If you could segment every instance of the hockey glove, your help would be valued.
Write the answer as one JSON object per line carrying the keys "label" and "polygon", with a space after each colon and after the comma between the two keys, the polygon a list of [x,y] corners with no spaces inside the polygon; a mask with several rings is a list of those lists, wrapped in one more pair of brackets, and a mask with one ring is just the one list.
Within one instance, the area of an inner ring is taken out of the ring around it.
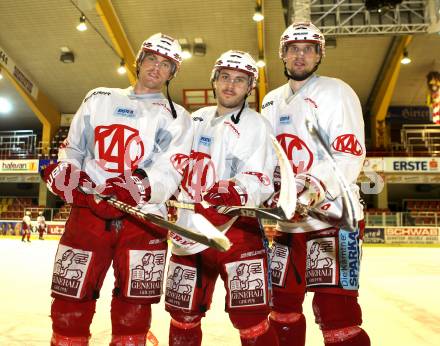
{"label": "hockey glove", "polygon": [[231,216],[219,213],[215,207],[220,205],[233,206],[239,206],[244,205],[247,201],[247,193],[232,181],[220,181],[213,185],[205,195],[204,194],[203,200],[211,205],[209,208],[199,203],[195,204],[195,212],[201,214],[209,220],[214,226],[218,226],[226,224],[231,218]]}
{"label": "hockey glove", "polygon": [[94,188],[95,185],[87,174],[79,169],[75,166],[66,162],[59,162],[48,166],[40,173],[47,186],[50,191],[68,203],[78,206],[87,206],[87,199],[86,195],[78,190],[78,187]]}
{"label": "hockey glove", "polygon": [[224,205],[227,206],[241,206],[246,204],[248,196],[245,190],[239,186],[232,181],[224,180],[215,183],[203,197],[203,200],[214,206]]}
{"label": "hockey glove", "polygon": [[118,200],[132,206],[140,208],[150,200],[151,196],[151,189],[148,177],[145,171],[141,169],[137,169],[132,173],[126,171],[124,175],[109,179],[107,182],[106,194],[113,195]]}
{"label": "hockey glove", "polygon": [[93,214],[102,219],[107,220],[119,219],[123,217],[125,213],[113,207],[113,206],[106,202],[105,197],[112,197],[113,187],[107,183],[104,188],[104,190],[99,194],[104,198],[101,198],[95,195],[88,195],[87,198],[88,205],[91,210]]}

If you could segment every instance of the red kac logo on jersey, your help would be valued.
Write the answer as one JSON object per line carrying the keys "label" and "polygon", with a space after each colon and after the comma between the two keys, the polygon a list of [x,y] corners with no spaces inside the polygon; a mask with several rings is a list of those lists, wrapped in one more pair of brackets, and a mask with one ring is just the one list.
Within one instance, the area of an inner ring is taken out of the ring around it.
{"label": "red kac logo on jersey", "polygon": [[336,151],[351,154],[355,156],[361,156],[363,153],[363,149],[360,143],[354,134],[346,134],[344,135],[339,136],[333,141],[332,146],[332,148]]}
{"label": "red kac logo on jersey", "polygon": [[205,153],[192,151],[190,155],[189,163],[186,167],[182,181],[182,187],[194,200],[197,203],[201,202],[202,198],[201,197],[202,193],[206,191],[215,183],[216,177],[215,167],[209,155]]}
{"label": "red kac logo on jersey", "polygon": [[99,126],[95,128],[95,146],[97,146],[98,154],[98,165],[106,171],[110,172],[123,173],[126,169],[131,170],[135,169],[137,165],[144,155],[144,144],[140,138],[138,130],[121,124],[115,124],[108,126]]}
{"label": "red kac logo on jersey", "polygon": [[313,163],[313,154],[304,141],[299,138],[298,136],[289,134],[281,134],[276,137],[278,141],[284,150],[291,164],[293,170],[295,174],[301,173],[309,170]]}

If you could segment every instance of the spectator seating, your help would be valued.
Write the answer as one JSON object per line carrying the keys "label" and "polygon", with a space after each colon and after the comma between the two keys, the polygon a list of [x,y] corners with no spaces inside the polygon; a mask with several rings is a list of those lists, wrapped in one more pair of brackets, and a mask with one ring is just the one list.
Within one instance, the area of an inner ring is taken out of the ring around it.
{"label": "spectator seating", "polygon": [[411,211],[420,211],[424,212],[429,211],[427,212],[434,211],[439,211],[440,213],[440,200],[425,200],[411,199],[407,199],[403,201],[403,206],[404,210]]}
{"label": "spectator seating", "polygon": [[21,220],[25,214],[26,210],[31,212],[31,219],[36,219],[40,211],[44,211],[46,207],[40,207],[34,203],[32,197],[8,197],[0,199],[0,219],[7,219]]}
{"label": "spectator seating", "polygon": [[65,204],[54,214],[53,219],[54,221],[67,220],[68,217],[70,213],[71,207],[71,205],[67,204]]}

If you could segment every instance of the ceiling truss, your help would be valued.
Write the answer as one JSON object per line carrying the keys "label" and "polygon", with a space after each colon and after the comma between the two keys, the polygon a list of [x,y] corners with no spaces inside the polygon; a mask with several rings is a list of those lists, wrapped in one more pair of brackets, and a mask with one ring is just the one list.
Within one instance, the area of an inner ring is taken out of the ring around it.
{"label": "ceiling truss", "polygon": [[428,32],[428,28],[438,21],[440,16],[439,9],[440,0],[405,0],[394,8],[384,7],[380,11],[368,11],[365,6],[365,2],[361,0],[282,0],[285,16],[286,24],[291,23],[295,19],[304,19],[304,6],[310,6],[310,20],[319,27],[324,35],[330,35],[334,36],[343,35],[352,35],[409,34],[424,33]]}

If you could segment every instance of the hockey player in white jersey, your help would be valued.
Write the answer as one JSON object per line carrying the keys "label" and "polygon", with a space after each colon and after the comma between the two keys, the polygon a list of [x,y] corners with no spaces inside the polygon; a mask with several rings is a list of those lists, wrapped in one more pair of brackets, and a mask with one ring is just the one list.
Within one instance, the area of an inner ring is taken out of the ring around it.
{"label": "hockey player in white jersey", "polygon": [[[217,100],[217,106],[205,107],[193,113],[194,138],[189,163],[186,167],[179,197],[180,202],[195,203],[195,211],[201,213],[215,225],[225,224],[231,218],[216,212],[215,205],[234,205],[259,206],[272,194],[273,154],[269,135],[270,127],[261,115],[249,108],[246,99],[256,84],[258,72],[254,59],[247,53],[239,51],[228,51],[220,56],[213,69],[211,79]],[[170,326],[169,346],[201,346],[202,335],[201,320],[210,306],[216,280],[220,274],[227,292],[225,306],[234,327],[238,329],[242,345],[277,345],[275,334],[268,324],[269,307],[268,303],[267,256],[257,221],[251,218],[239,217],[226,233],[233,245],[227,252],[220,252],[172,233],[173,247],[167,277],[167,284],[165,296],[166,310],[170,312],[172,318]],[[177,223],[191,228],[189,216],[194,210],[179,209]],[[208,203],[211,207],[205,208],[200,202]]]}
{"label": "hockey player in white jersey", "polygon": [[[364,126],[360,102],[354,91],[340,79],[319,76],[315,73],[325,54],[325,39],[321,32],[312,23],[294,23],[285,30],[280,39],[279,55],[283,62],[288,83],[268,93],[263,101],[262,114],[270,121],[278,140],[284,149],[296,176],[298,202],[309,206],[336,219],[341,218],[341,191],[328,162],[320,150],[319,145],[306,128],[306,116],[317,120],[322,137],[326,140],[339,169],[344,175],[354,195],[360,197],[356,182],[365,157]],[[322,221],[310,217],[302,218],[295,217],[295,223],[278,224],[280,235],[275,241],[273,262],[279,266],[272,269],[274,289],[274,306],[270,316],[271,325],[275,327],[282,345],[305,345],[306,324],[302,309],[305,291],[314,291],[313,306],[316,320],[323,333],[325,346],[365,346],[371,344],[368,335],[360,326],[362,322],[361,309],[357,301],[359,282],[360,248],[363,235],[363,220],[359,224],[357,231],[351,233]],[[354,201],[357,221],[364,219],[360,201]]]}
{"label": "hockey player in white jersey", "polygon": [[32,229],[31,217],[31,213],[30,211],[26,211],[24,216],[22,220],[21,228],[22,236],[22,243],[23,241],[24,243],[26,238],[27,242],[30,242],[30,238]]}
{"label": "hockey player in white jersey", "polygon": [[40,211],[37,218],[37,230],[39,234],[39,240],[44,240],[43,236],[46,231],[47,226],[46,223],[45,218],[43,214],[44,213]]}
{"label": "hockey player in white jersey", "polygon": [[[43,176],[50,190],[73,206],[57,251],[52,282],[52,294],[54,298],[51,311],[53,326],[52,345],[87,345],[90,337],[90,327],[102,284],[109,266],[113,265],[115,276],[115,284],[111,306],[112,336],[110,345],[145,345],[151,319],[151,304],[159,302],[162,291],[163,275],[167,249],[167,230],[151,224],[145,225],[105,203],[81,192],[91,188],[150,213],[167,218],[165,203],[179,186],[182,176],[178,169],[181,156],[188,156],[192,140],[191,121],[188,113],[180,106],[172,102],[168,93],[168,84],[178,71],[182,60],[180,43],[171,37],[158,33],[144,41],[137,55],[136,62],[137,80],[135,86],[126,89],[108,88],[98,88],[89,92],[74,117],[67,138],[59,152],[59,163],[48,167]],[[148,276],[143,271],[142,262],[145,257],[154,258],[151,271],[162,275]],[[166,83],[168,99],[162,94],[161,89]]]}

